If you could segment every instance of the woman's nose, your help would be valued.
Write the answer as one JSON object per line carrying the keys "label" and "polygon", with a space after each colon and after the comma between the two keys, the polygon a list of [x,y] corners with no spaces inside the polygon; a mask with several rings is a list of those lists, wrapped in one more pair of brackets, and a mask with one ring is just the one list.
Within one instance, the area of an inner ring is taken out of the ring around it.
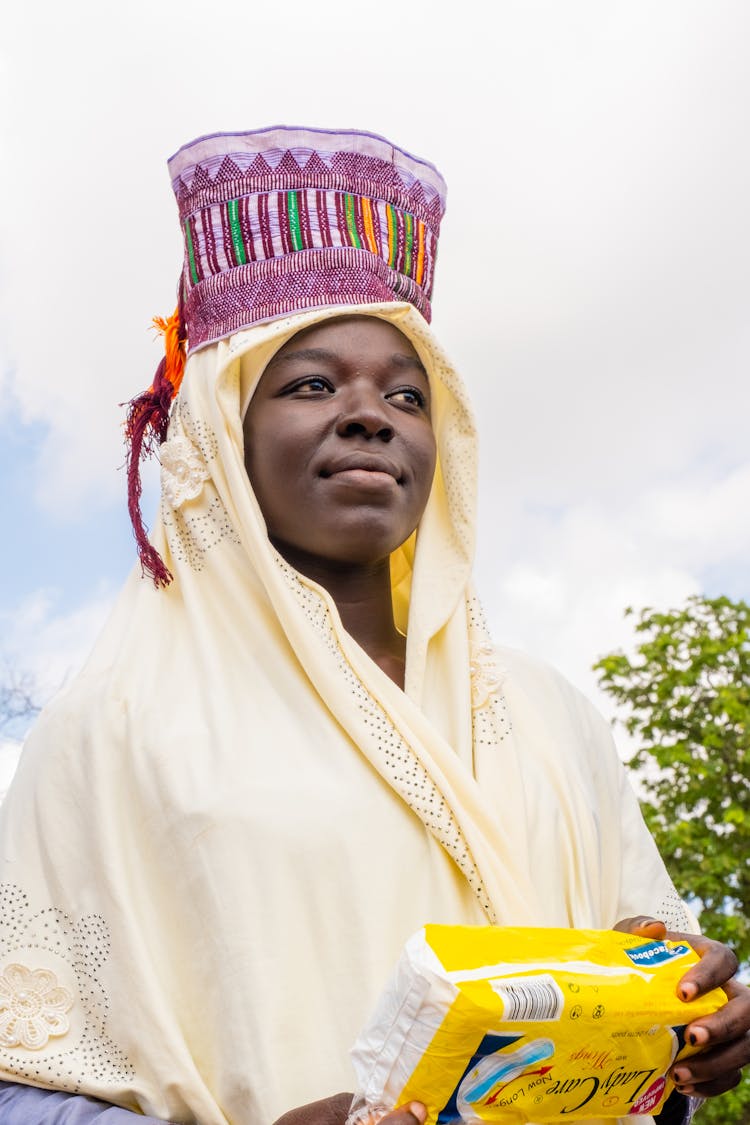
{"label": "woman's nose", "polygon": [[390,441],[395,434],[387,414],[387,406],[378,391],[352,391],[347,397],[337,421],[336,432],[341,436],[349,437],[358,435],[369,439],[376,437],[385,442]]}

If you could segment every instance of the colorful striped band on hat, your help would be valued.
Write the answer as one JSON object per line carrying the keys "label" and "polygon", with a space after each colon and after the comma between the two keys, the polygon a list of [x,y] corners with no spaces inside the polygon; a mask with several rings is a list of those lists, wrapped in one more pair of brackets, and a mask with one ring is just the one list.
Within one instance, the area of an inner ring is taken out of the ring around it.
{"label": "colorful striped band on hat", "polygon": [[445,182],[433,166],[368,133],[281,127],[254,132],[208,136],[183,147],[168,161],[186,243],[183,279],[184,314],[190,351],[254,324],[296,311],[333,305],[408,300],[429,320],[438,235],[445,204]]}

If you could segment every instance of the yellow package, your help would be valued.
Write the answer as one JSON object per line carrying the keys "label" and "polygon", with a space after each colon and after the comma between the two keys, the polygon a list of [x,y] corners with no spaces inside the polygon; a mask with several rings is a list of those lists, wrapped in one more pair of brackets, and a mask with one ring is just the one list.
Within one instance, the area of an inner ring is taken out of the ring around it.
{"label": "yellow package", "polygon": [[351,1051],[363,1105],[380,1111],[416,1099],[428,1107],[427,1125],[455,1123],[560,1123],[583,1119],[658,1113],[674,1087],[666,1074],[676,1059],[695,1053],[683,1036],[690,1021],[719,1009],[727,1000],[721,989],[686,1004],[675,995],[680,977],[699,959],[689,945],[605,931],[428,925],[410,939],[376,1011]]}

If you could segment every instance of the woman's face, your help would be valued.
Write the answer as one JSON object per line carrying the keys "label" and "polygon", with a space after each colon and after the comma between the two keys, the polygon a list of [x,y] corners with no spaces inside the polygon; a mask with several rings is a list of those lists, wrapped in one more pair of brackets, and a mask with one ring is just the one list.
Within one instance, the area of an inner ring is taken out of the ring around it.
{"label": "woman's face", "polygon": [[267,525],[269,537],[282,555],[293,560],[301,554],[345,565],[380,562],[407,539],[419,522],[428,498],[435,469],[436,448],[430,413],[430,388],[425,370],[410,342],[391,324],[373,317],[355,316],[335,319],[306,329],[287,342],[268,364],[251,401],[244,422],[246,469]]}

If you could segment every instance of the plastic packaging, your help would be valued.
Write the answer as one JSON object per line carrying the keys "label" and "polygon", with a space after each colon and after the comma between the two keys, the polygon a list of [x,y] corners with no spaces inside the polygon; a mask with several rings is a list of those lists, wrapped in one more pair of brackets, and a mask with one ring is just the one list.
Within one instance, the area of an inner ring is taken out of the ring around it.
{"label": "plastic packaging", "polygon": [[349,1121],[375,1124],[385,1112],[414,1099],[428,1106],[427,1123],[561,1123],[584,1119],[658,1113],[674,1086],[666,1074],[676,1060],[696,1052],[683,1038],[686,1024],[719,1008],[727,1001],[721,989],[686,1004],[676,996],[677,983],[698,957],[687,943],[653,941],[612,931],[478,927],[427,926],[410,939],[373,1015],[351,1051],[359,1089]]}

